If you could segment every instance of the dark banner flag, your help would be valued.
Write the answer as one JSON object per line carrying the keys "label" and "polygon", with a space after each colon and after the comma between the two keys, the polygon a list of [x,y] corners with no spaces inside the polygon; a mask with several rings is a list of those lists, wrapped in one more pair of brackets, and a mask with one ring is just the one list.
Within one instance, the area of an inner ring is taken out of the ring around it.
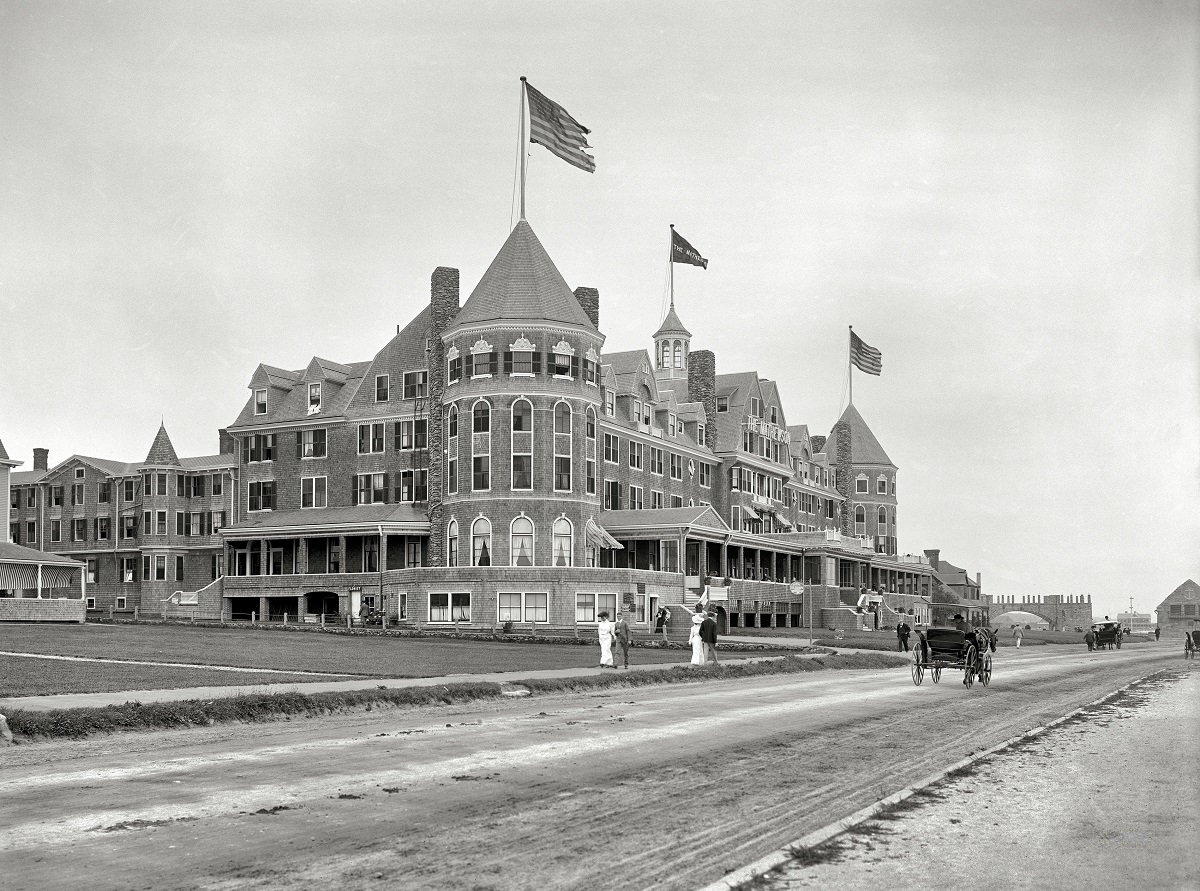
{"label": "dark banner flag", "polygon": [[880,375],[882,367],[882,356],[879,350],[866,344],[851,330],[850,335],[850,357],[852,362],[859,370],[872,375]]}
{"label": "dark banner flag", "polygon": [[547,97],[525,82],[530,119],[530,142],[541,144],[564,161],[588,172],[595,172],[595,160],[583,150],[589,147],[585,136],[591,131],[579,123],[560,105]]}
{"label": "dark banner flag", "polygon": [[699,266],[706,269],[708,260],[702,257],[698,251],[685,239],[672,227],[671,262],[682,263]]}

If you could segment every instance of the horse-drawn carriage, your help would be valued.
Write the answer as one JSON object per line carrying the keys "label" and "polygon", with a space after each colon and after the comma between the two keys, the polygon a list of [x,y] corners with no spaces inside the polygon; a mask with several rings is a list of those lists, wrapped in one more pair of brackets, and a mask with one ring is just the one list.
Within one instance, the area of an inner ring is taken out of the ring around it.
{"label": "horse-drawn carriage", "polygon": [[1185,659],[1194,659],[1196,655],[1197,650],[1200,650],[1200,630],[1194,630],[1189,632],[1185,631]]}
{"label": "horse-drawn carriage", "polygon": [[1094,643],[1096,649],[1104,649],[1121,648],[1123,634],[1121,625],[1117,622],[1107,621],[1093,624],[1093,632],[1095,636]]}
{"label": "horse-drawn carriage", "polygon": [[953,629],[932,628],[922,632],[918,631],[918,641],[913,650],[911,673],[914,684],[920,686],[927,670],[933,682],[937,685],[944,669],[963,670],[963,685],[970,689],[976,678],[986,687],[990,682],[992,673],[992,648],[989,631],[983,630],[975,632],[965,632]]}

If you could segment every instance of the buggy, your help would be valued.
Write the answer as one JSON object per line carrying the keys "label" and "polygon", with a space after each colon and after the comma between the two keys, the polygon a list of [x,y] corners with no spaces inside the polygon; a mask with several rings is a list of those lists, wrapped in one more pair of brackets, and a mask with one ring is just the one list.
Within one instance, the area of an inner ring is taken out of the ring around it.
{"label": "buggy", "polygon": [[1197,651],[1200,647],[1200,630],[1192,630],[1194,631],[1184,633],[1185,641],[1185,659],[1194,659]]}
{"label": "buggy", "polygon": [[1095,636],[1095,646],[1097,650],[1104,649],[1121,648],[1123,635],[1121,625],[1116,622],[1108,621],[1094,624],[1093,629]]}
{"label": "buggy", "polygon": [[976,678],[986,687],[990,682],[992,673],[992,658],[989,641],[985,640],[976,632],[964,632],[952,629],[929,629],[924,632],[918,632],[918,640],[912,654],[911,673],[914,684],[920,686],[927,670],[933,682],[938,684],[943,669],[963,670],[963,684],[970,689]]}

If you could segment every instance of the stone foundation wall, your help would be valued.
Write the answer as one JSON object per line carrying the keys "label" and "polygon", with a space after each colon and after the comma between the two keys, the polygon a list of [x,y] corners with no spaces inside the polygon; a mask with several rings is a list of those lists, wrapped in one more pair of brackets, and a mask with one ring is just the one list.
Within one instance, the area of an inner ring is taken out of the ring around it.
{"label": "stone foundation wall", "polygon": [[64,599],[0,598],[0,622],[65,622],[84,623],[86,615],[85,601],[81,598]]}

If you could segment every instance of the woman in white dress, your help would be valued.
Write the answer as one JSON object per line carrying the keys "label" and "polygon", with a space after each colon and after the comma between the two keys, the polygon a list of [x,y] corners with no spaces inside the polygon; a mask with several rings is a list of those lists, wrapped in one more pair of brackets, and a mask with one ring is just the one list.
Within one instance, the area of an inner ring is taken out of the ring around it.
{"label": "woman in white dress", "polygon": [[692,623],[688,641],[692,648],[691,665],[705,665],[704,644],[700,636],[700,627],[704,620],[704,614],[699,611],[692,615]]}
{"label": "woman in white dress", "polygon": [[597,615],[599,619],[598,630],[598,636],[600,648],[600,667],[614,667],[612,647],[615,636],[615,623],[609,620],[607,612],[601,612]]}

